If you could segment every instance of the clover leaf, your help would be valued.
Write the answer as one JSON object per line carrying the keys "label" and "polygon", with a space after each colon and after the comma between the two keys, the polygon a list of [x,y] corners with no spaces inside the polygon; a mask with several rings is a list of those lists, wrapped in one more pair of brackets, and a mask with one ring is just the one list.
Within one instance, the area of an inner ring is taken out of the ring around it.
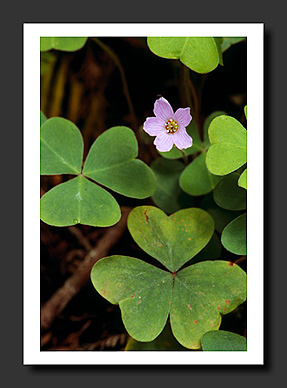
{"label": "clover leaf", "polygon": [[247,131],[237,120],[229,116],[223,115],[215,118],[211,123],[208,130],[209,138],[211,145],[207,152],[206,163],[208,170],[213,174],[222,176],[230,173],[236,170],[247,162]]}
{"label": "clover leaf", "polygon": [[[78,177],[58,185],[43,195],[41,199],[41,219],[48,224],[58,226],[67,226],[79,223],[94,226],[110,226],[119,221],[121,215],[118,203],[110,193],[95,183],[101,184],[123,195],[140,199],[148,197],[155,191],[156,185],[155,177],[151,169],[141,161],[136,159],[138,151],[138,147],[135,135],[132,130],[126,127],[114,127],[106,131],[96,139],[91,148],[82,171],[83,157],[83,139],[80,131],[71,121],[57,117],[45,121],[41,128],[41,175],[73,174]],[[91,182],[89,178],[96,182]]]}
{"label": "clover leaf", "polygon": [[141,206],[132,210],[128,219],[128,228],[133,238],[142,249],[160,262],[166,269],[161,269],[136,258],[124,256],[112,256],[101,259],[93,267],[91,273],[91,280],[96,290],[111,303],[118,304],[121,310],[123,322],[130,336],[137,341],[147,342],[152,341],[163,331],[169,317],[172,332],[177,341],[183,346],[190,349],[199,349],[201,345],[201,338],[205,332],[219,329],[221,321],[221,314],[227,314],[246,300],[246,274],[241,268],[234,264],[226,261],[205,261],[180,269],[183,265],[205,247],[213,234],[214,224],[211,216],[201,209],[193,208],[180,210],[168,217],[159,209],[149,206]]}
{"label": "clover leaf", "polygon": [[40,50],[41,52],[46,51],[53,49],[65,51],[75,51],[81,49],[85,44],[88,38],[86,37],[41,37],[40,40]]}
{"label": "clover leaf", "polygon": [[222,39],[220,38],[204,37],[148,37],[148,46],[153,53],[161,57],[171,59],[178,59],[185,65],[196,72],[201,73],[207,73],[215,69],[219,63],[223,65],[222,58],[222,54],[221,45]]}
{"label": "clover leaf", "polygon": [[236,171],[235,173],[230,174],[223,178],[216,186],[213,192],[213,196],[216,203],[221,207],[228,210],[241,210],[246,209],[247,201],[247,196],[246,192],[243,188],[239,187],[239,175]]}

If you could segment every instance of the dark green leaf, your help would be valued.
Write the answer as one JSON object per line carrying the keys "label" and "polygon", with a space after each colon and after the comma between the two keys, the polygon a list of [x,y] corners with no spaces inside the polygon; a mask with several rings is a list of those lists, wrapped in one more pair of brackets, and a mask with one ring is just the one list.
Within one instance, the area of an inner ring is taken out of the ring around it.
{"label": "dark green leaf", "polygon": [[213,195],[215,201],[219,206],[228,210],[241,210],[246,209],[247,202],[247,198],[246,191],[238,186],[238,182],[239,174],[235,173],[232,173],[221,180],[217,185],[214,190]]}
{"label": "dark green leaf", "polygon": [[228,224],[224,229],[222,233],[221,240],[224,247],[229,251],[235,254],[240,255],[247,255],[247,218],[246,213],[241,215]]}
{"label": "dark green leaf", "polygon": [[220,330],[218,331],[210,331],[205,333],[202,338],[202,345],[203,351],[247,351],[247,343],[246,338],[237,334],[226,331]]}

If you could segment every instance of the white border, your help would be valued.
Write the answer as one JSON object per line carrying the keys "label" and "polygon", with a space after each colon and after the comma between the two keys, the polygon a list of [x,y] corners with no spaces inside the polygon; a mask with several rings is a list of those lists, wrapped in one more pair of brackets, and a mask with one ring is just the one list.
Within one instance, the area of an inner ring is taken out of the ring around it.
{"label": "white border", "polygon": [[[23,365],[30,365],[65,365],[122,365],[126,364],[155,365],[202,365],[263,364],[263,164],[263,43],[264,27],[263,23],[215,24],[118,24],[30,24],[23,24],[24,35],[24,52],[23,56],[24,72],[24,256],[23,289],[24,293],[23,336]],[[93,352],[88,351],[78,352],[67,351],[55,352],[40,351],[40,256],[39,199],[40,177],[39,136],[40,77],[39,52],[40,36],[240,36],[247,36],[247,63],[248,129],[248,227],[247,231],[248,241],[248,299],[247,309],[248,323],[248,350],[244,352],[176,352],[160,352],[160,358],[157,352]]]}

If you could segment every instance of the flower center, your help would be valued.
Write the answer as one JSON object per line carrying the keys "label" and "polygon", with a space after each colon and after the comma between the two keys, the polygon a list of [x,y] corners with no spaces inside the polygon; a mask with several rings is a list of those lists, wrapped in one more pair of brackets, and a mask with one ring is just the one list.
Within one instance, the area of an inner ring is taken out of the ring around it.
{"label": "flower center", "polygon": [[165,126],[165,130],[166,128],[167,133],[172,134],[176,133],[178,131],[179,127],[178,123],[173,119],[168,119],[170,120],[166,121]]}

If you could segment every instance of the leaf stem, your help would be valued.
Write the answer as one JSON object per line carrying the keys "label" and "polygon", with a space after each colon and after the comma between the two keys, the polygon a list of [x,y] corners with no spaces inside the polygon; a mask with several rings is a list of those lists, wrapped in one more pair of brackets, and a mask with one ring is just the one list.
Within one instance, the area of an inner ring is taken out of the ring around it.
{"label": "leaf stem", "polygon": [[114,51],[100,40],[94,36],[93,41],[95,42],[112,58],[119,70],[122,82],[123,88],[123,92],[126,98],[131,117],[131,123],[134,129],[138,128],[137,127],[137,120],[135,112],[132,101],[130,96],[128,87],[124,70],[118,57]]}
{"label": "leaf stem", "polygon": [[181,153],[185,164],[186,166],[188,163],[188,158],[186,154],[183,150],[180,150]]}

